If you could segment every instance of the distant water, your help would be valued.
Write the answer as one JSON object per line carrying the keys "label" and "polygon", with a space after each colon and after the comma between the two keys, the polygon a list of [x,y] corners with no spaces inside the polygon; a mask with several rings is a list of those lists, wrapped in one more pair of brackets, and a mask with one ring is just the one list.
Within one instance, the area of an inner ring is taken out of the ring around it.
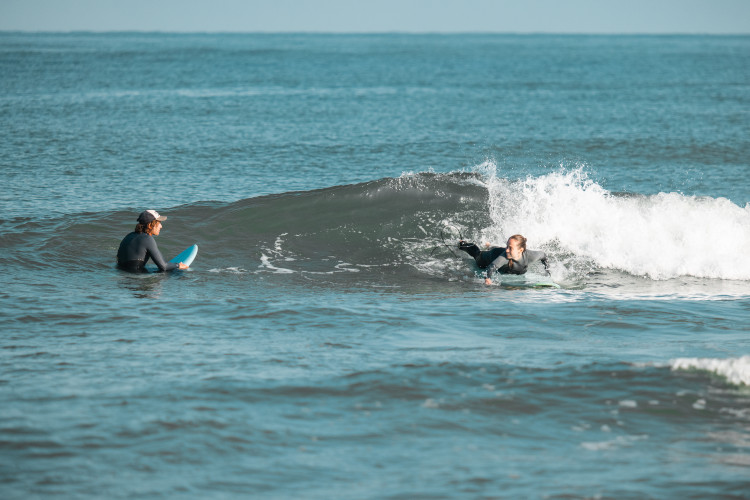
{"label": "distant water", "polygon": [[[750,487],[750,37],[291,35],[47,34],[0,33],[0,170],[2,178],[0,241],[0,497],[5,498],[495,498],[743,498]],[[533,267],[524,281],[501,279],[488,288],[469,258],[450,247],[460,237],[499,244],[514,232],[528,236],[530,248],[546,251],[558,289],[527,288],[524,283],[547,280],[541,267]],[[157,241],[167,258],[196,242],[201,251],[189,272],[131,275],[114,269],[116,247],[146,207],[169,216]]]}

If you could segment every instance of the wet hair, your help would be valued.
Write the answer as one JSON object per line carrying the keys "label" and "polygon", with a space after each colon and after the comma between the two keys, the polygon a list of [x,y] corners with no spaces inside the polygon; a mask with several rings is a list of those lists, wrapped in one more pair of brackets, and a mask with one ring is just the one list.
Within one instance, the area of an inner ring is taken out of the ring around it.
{"label": "wet hair", "polygon": [[517,234],[512,236],[507,240],[513,240],[517,242],[521,249],[525,251],[526,249],[526,243],[527,239],[521,235]]}
{"label": "wet hair", "polygon": [[138,223],[135,228],[133,232],[140,234],[142,233],[151,234],[154,228],[159,221],[157,220],[153,220],[146,224]]}

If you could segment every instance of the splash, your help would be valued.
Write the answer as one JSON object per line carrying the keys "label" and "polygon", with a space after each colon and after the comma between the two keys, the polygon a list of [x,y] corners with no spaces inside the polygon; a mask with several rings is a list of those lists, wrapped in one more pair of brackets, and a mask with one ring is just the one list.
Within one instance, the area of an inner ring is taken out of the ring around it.
{"label": "splash", "polygon": [[681,358],[673,360],[670,363],[672,370],[692,370],[707,371],[726,378],[729,383],[736,385],[750,385],[750,356],[745,355],[739,358],[720,359],[706,358]]}
{"label": "splash", "polygon": [[481,233],[487,241],[502,242],[510,235],[520,233],[527,237],[532,247],[542,247],[590,261],[595,267],[620,270],[638,276],[661,280],[684,276],[733,280],[750,280],[750,261],[743,254],[750,245],[750,205],[743,208],[724,198],[688,196],[678,193],[660,193],[655,195],[617,194],[610,192],[589,178],[583,168],[564,169],[544,175],[515,181],[497,177],[493,163],[482,164],[489,194],[489,208],[492,224]]}

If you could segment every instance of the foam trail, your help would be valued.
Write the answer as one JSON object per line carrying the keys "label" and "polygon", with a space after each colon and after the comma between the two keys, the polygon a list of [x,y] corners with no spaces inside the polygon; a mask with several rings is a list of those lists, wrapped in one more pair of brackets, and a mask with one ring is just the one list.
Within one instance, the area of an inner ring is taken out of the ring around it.
{"label": "foam trail", "polygon": [[750,385],[750,354],[739,358],[720,359],[706,358],[679,358],[670,361],[671,370],[698,370],[711,372],[726,378],[728,382],[737,385]]}
{"label": "foam trail", "polygon": [[743,208],[724,198],[688,196],[678,193],[661,193],[654,195],[625,195],[613,194],[588,178],[583,168],[559,171],[538,177],[512,181],[495,176],[493,164],[484,164],[493,226],[484,231],[483,237],[491,241],[503,241],[512,234],[520,233],[529,238],[532,249],[544,245],[591,261],[598,267],[616,269],[657,280],[686,276],[750,281],[750,261],[743,253],[750,246],[750,205]]}

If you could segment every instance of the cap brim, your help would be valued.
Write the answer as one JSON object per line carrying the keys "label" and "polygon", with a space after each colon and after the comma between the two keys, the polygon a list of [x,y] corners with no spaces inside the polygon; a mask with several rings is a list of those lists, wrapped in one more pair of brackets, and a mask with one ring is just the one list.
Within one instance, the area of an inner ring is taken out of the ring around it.
{"label": "cap brim", "polygon": [[167,216],[161,216],[156,219],[156,220],[161,221],[165,221],[167,220]]}

